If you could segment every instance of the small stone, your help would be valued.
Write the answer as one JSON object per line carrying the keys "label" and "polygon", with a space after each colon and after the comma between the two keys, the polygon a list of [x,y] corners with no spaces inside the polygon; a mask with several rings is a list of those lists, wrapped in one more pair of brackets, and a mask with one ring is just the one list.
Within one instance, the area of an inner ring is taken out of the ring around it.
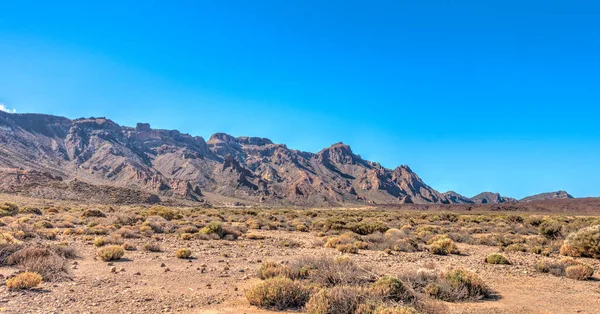
{"label": "small stone", "polygon": [[133,275],[138,275],[138,276],[142,274],[139,272],[137,272]]}
{"label": "small stone", "polygon": [[160,267],[166,267],[165,263],[161,263]]}
{"label": "small stone", "polygon": [[165,273],[170,271],[170,269],[169,268],[165,268],[164,271]]}
{"label": "small stone", "polygon": [[205,268],[208,266],[205,264],[201,264],[200,267]]}
{"label": "small stone", "polygon": [[118,270],[121,272],[125,272],[125,268],[122,267]]}
{"label": "small stone", "polygon": [[107,262],[107,266],[112,266],[115,264],[113,262],[109,262],[108,264]]}
{"label": "small stone", "polygon": [[114,266],[110,268],[110,272],[112,273],[116,273],[117,268]]}

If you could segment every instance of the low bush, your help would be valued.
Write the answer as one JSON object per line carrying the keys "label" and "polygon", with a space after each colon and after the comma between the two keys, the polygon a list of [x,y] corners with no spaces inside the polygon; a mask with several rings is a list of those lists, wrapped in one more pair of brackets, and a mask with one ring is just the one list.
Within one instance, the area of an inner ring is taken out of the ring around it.
{"label": "low bush", "polygon": [[15,290],[30,289],[38,286],[42,281],[42,276],[38,273],[26,271],[27,272],[20,273],[11,278],[6,281],[6,285],[8,289]]}
{"label": "low bush", "polygon": [[161,252],[162,250],[159,244],[155,243],[147,243],[143,245],[143,249],[146,251],[153,252]]}
{"label": "low bush", "polygon": [[299,283],[288,278],[279,276],[279,277],[270,278],[264,281],[259,283],[250,289],[246,291],[246,297],[250,304],[258,307],[279,310],[284,310],[292,308],[299,308],[305,305],[310,296],[310,291]]}
{"label": "low bush", "polygon": [[429,250],[434,254],[439,255],[458,254],[460,253],[454,241],[448,238],[443,238],[438,240],[437,240],[430,244],[429,246]]}
{"label": "low bush", "polygon": [[594,272],[594,268],[587,264],[577,264],[579,265],[574,265],[566,267],[565,272],[565,276],[568,278],[578,280],[586,280],[593,276]]}
{"label": "low bush", "polygon": [[292,272],[290,267],[277,263],[269,261],[265,261],[267,262],[263,262],[258,272],[259,278],[264,280],[270,278],[279,276],[286,277],[290,278]]}
{"label": "low bush", "polygon": [[107,216],[101,211],[97,209],[87,209],[89,210],[85,210],[82,214],[83,217],[96,217],[103,218]]}
{"label": "low bush", "polygon": [[[30,247],[25,247],[13,253],[6,259],[5,263],[8,265],[15,265],[22,269],[38,273],[42,276],[44,280],[51,281],[59,281],[68,277],[69,271],[65,256],[71,256],[71,254],[56,247],[52,249],[45,247],[38,247],[28,246]],[[62,252],[62,255],[57,254]]]}
{"label": "low bush", "polygon": [[356,313],[363,302],[365,302],[368,297],[368,291],[363,288],[355,286],[337,286],[330,288],[324,288],[315,293],[306,304],[305,310],[309,314],[341,314]]}
{"label": "low bush", "polygon": [[495,264],[510,265],[511,263],[504,255],[497,253],[492,253],[487,256],[485,261],[490,264]]}
{"label": "low bush", "polygon": [[586,227],[576,232],[570,233],[565,240],[560,250],[560,254],[575,257],[585,257],[600,258],[600,225],[596,225],[594,226]]}
{"label": "low bush", "polygon": [[558,222],[553,220],[544,220],[539,226],[539,234],[551,240],[556,239],[562,236],[562,227],[561,223]]}
{"label": "low bush", "polygon": [[187,248],[181,248],[177,250],[175,255],[176,255],[177,258],[184,259],[190,258],[192,254],[191,250]]}
{"label": "low bush", "polygon": [[103,260],[104,261],[111,261],[118,260],[123,257],[124,253],[124,251],[123,247],[116,245],[110,245],[112,246],[108,246],[100,248],[97,253],[99,258]]}
{"label": "low bush", "polygon": [[374,293],[380,296],[384,299],[393,301],[397,302],[406,303],[412,302],[415,298],[414,292],[398,278],[390,277],[385,276],[379,279],[374,283],[372,284],[371,288]]}
{"label": "low bush", "polygon": [[9,216],[13,216],[18,214],[19,213],[19,209],[18,205],[14,203],[7,202],[3,204],[0,204],[0,217]]}

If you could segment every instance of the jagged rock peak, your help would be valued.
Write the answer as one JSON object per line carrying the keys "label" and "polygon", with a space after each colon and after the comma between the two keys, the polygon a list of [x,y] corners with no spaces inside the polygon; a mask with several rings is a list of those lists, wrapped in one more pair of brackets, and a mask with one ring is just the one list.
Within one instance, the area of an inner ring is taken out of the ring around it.
{"label": "jagged rock peak", "polygon": [[225,133],[214,133],[210,138],[208,142],[210,144],[218,143],[219,142],[223,142],[229,144],[236,143],[234,144],[249,145],[255,145],[259,146],[268,145],[273,143],[270,139],[257,137],[251,137],[245,136],[239,137],[235,137]]}
{"label": "jagged rock peak", "polygon": [[564,190],[559,191],[543,193],[538,194],[526,197],[520,200],[520,202],[527,202],[539,200],[560,199],[562,199],[575,198]]}

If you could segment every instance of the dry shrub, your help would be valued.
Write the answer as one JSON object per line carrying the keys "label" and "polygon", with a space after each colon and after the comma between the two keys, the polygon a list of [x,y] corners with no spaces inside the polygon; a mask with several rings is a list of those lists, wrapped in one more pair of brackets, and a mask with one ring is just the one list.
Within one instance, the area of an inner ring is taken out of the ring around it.
{"label": "dry shrub", "polygon": [[155,243],[147,243],[143,245],[143,249],[146,251],[153,252],[161,252],[162,250],[159,244]]}
{"label": "dry shrub", "polygon": [[302,307],[308,300],[310,295],[310,291],[299,283],[288,278],[282,277],[278,277],[270,278],[256,285],[247,291],[246,292],[246,297],[250,304],[258,307],[271,309],[282,310]]}
{"label": "dry shrub", "polygon": [[356,254],[358,253],[358,247],[353,244],[339,244],[336,246],[336,250],[343,253]]}
{"label": "dry shrub", "polygon": [[183,216],[177,211],[163,206],[153,206],[151,207],[145,211],[145,215],[148,216],[159,216],[167,220],[179,219]]}
{"label": "dry shrub", "polygon": [[175,255],[176,255],[177,258],[184,259],[190,258],[192,254],[191,250],[187,248],[181,248],[177,250]]}
{"label": "dry shrub", "polygon": [[539,226],[539,234],[551,240],[556,239],[562,236],[562,224],[556,221],[552,220],[544,220]]}
{"label": "dry shrub", "polygon": [[402,275],[401,280],[405,283],[410,286],[416,291],[444,301],[451,302],[473,300],[477,300],[489,296],[490,290],[476,274],[463,269],[453,269],[437,274],[436,272],[427,270],[420,270],[416,272],[409,272]]}
{"label": "dry shrub", "polygon": [[6,285],[8,289],[15,290],[29,289],[33,288],[37,286],[41,283],[43,278],[40,274],[33,272],[25,271],[27,272],[20,273],[11,278],[6,281]]}
{"label": "dry shrub", "polygon": [[376,294],[382,297],[383,299],[397,302],[406,303],[412,302],[415,298],[414,291],[397,278],[387,276],[379,279],[371,286],[372,291]]}
{"label": "dry shrub", "polygon": [[444,237],[433,242],[429,245],[429,250],[434,254],[439,255],[458,254],[460,253],[454,241],[448,238]]}
{"label": "dry shrub", "polygon": [[220,239],[224,236],[224,232],[223,225],[220,221],[210,221],[206,226],[201,229],[200,228],[200,233],[207,235],[211,234],[215,234],[219,236]]}
{"label": "dry shrub", "polygon": [[551,274],[555,276],[564,276],[565,272],[565,265],[561,263],[556,262],[549,260],[540,260],[536,265],[536,271],[543,273],[547,273]]}
{"label": "dry shrub", "polygon": [[82,214],[83,217],[94,217],[103,218],[107,216],[101,211],[97,209],[87,209],[89,210],[85,210]]}
{"label": "dry shrub", "polygon": [[335,248],[340,245],[343,245],[352,244],[358,241],[359,237],[355,234],[350,232],[348,232],[339,236],[331,237],[326,241],[325,247],[330,248]]}
{"label": "dry shrub", "polygon": [[372,279],[368,271],[356,265],[353,261],[346,257],[340,257],[335,259],[324,257],[307,257],[302,259],[303,268],[307,271],[309,279],[314,282],[323,286],[328,287],[339,285],[358,285],[372,282]]}
{"label": "dry shrub", "polygon": [[[28,271],[32,271],[42,275],[43,279],[49,281],[59,281],[68,278],[69,274],[69,269],[65,257],[58,254],[55,251],[45,247],[25,247],[11,254],[6,260],[6,265],[15,265]],[[65,255],[70,254],[65,252]]]}
{"label": "dry shrub", "polygon": [[490,264],[495,264],[510,265],[511,263],[505,256],[499,253],[492,253],[487,256],[485,261]]}
{"label": "dry shrub", "polygon": [[253,233],[250,233],[246,234],[245,238],[251,240],[261,240],[265,239],[265,236],[261,235],[262,234]]}
{"label": "dry shrub", "polygon": [[18,214],[19,213],[19,209],[18,205],[14,203],[7,202],[3,204],[0,204],[0,217],[9,216],[13,216]]}
{"label": "dry shrub", "polygon": [[123,247],[116,245],[110,245],[112,246],[108,246],[100,248],[97,253],[99,258],[105,261],[110,261],[119,260],[124,255],[124,251]]}
{"label": "dry shrub", "polygon": [[306,304],[305,310],[309,314],[347,314],[357,312],[362,303],[367,300],[369,291],[365,288],[354,286],[336,286],[329,288],[324,288],[315,293]]}
{"label": "dry shrub", "polygon": [[382,306],[375,308],[375,310],[371,313],[374,314],[419,314],[419,312],[415,309],[411,307],[397,306]]}
{"label": "dry shrub", "polygon": [[292,271],[289,266],[284,265],[271,261],[267,261],[262,263],[258,273],[260,279],[266,279],[275,277],[280,276],[291,278],[292,276]]}
{"label": "dry shrub", "polygon": [[42,212],[39,208],[35,207],[27,207],[23,208],[20,208],[19,210],[19,214],[27,214],[40,215],[44,214]]}
{"label": "dry shrub", "polygon": [[593,276],[594,272],[594,268],[589,265],[585,264],[577,264],[579,265],[574,265],[566,267],[565,272],[566,277],[571,279],[580,280],[586,280]]}
{"label": "dry shrub", "polygon": [[600,258],[600,225],[596,225],[594,226],[587,227],[575,232],[569,234],[565,240],[560,250],[560,254],[575,257],[585,257]]}

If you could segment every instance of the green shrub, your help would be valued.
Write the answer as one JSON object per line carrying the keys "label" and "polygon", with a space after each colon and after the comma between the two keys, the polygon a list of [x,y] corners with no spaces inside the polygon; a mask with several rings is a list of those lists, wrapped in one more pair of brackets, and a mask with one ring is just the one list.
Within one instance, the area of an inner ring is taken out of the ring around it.
{"label": "green shrub", "polygon": [[274,277],[257,284],[246,292],[246,297],[250,304],[258,307],[270,309],[283,310],[302,307],[308,300],[310,295],[310,291],[299,283],[288,278],[282,277]]}
{"label": "green shrub", "polygon": [[509,265],[511,264],[509,260],[503,255],[498,253],[491,253],[493,254],[489,254],[486,258],[486,262],[490,264],[498,264]]}
{"label": "green shrub", "polygon": [[206,226],[201,229],[200,228],[200,233],[207,235],[214,234],[218,235],[220,239],[221,238],[222,238],[224,234],[224,231],[222,223],[218,221],[210,221]]}

